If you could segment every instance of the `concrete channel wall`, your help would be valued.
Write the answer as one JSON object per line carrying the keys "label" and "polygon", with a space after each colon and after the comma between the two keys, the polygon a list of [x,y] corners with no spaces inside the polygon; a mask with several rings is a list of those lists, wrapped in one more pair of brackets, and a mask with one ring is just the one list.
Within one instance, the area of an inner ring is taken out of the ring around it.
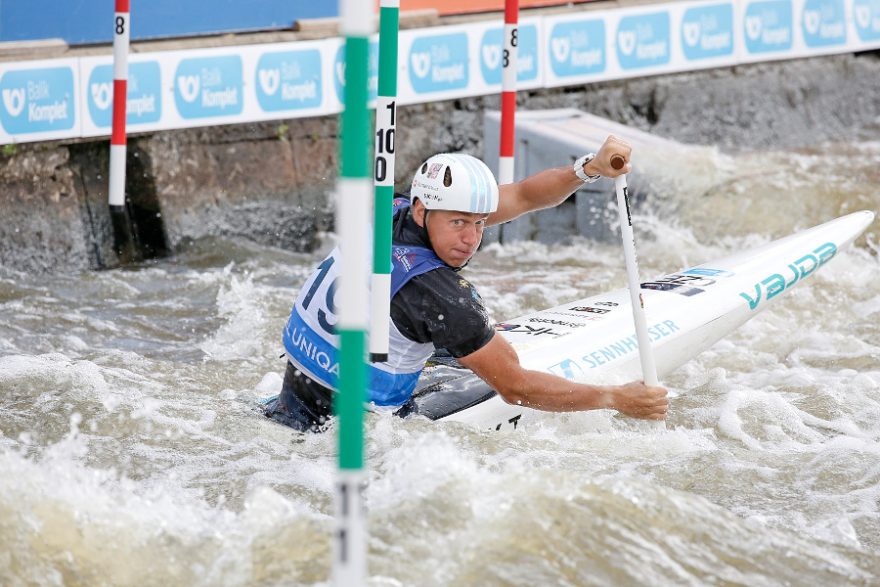
{"label": "concrete channel wall", "polygon": [[[337,115],[158,132],[130,136],[128,154],[128,211],[140,242],[134,260],[172,253],[190,240],[210,236],[244,237],[263,244],[306,252],[315,245],[318,232],[332,229],[332,192],[337,166]],[[684,143],[716,145],[728,151],[807,146],[826,141],[876,140],[880,137],[880,53],[873,51],[746,65],[561,88],[522,91],[517,98],[519,109],[574,108]],[[5,221],[0,224],[0,266],[23,271],[76,271],[114,267],[125,261],[115,251],[112,226],[107,209],[108,141],[104,138],[7,145],[0,154],[0,205]],[[399,108],[396,186],[405,190],[415,166],[433,153],[456,150],[483,156],[483,112],[500,107],[497,95],[409,105]],[[185,40],[185,44],[242,43],[242,39]],[[246,42],[259,42],[259,35],[248,35]],[[278,32],[266,37],[277,42]]]}

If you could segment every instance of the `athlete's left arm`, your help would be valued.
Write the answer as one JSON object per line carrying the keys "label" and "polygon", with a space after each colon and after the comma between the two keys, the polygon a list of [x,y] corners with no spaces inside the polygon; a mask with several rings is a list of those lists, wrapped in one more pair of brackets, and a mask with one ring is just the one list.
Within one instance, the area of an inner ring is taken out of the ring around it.
{"label": "athlete's left arm", "polygon": [[[509,221],[531,211],[557,206],[583,185],[582,180],[576,175],[572,165],[543,170],[519,182],[499,186],[500,195],[498,209],[488,217],[487,225],[494,225]],[[621,139],[610,135],[600,149],[595,158],[583,167],[586,175],[599,175],[612,178],[630,171],[631,146]],[[611,158],[617,154],[624,158],[626,164],[619,171],[611,167]]]}

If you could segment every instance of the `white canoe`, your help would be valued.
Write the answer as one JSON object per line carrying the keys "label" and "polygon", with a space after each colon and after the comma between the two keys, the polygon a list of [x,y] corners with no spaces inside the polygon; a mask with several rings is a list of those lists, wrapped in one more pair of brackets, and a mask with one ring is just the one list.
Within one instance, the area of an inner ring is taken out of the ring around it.
{"label": "white canoe", "polygon": [[[872,222],[875,214],[863,210],[756,248],[670,274],[642,285],[646,316],[660,378],[708,348],[760,312],[772,306],[792,288],[799,285],[851,244]],[[641,377],[638,352],[628,292],[624,289],[586,298],[516,318],[496,327],[518,352],[523,367],[555,374],[572,380],[596,383],[620,383]],[[500,429],[524,425],[536,410],[508,403],[469,371],[442,367],[427,371],[412,401],[405,408],[405,413],[418,413],[435,420],[465,422],[484,429]]]}

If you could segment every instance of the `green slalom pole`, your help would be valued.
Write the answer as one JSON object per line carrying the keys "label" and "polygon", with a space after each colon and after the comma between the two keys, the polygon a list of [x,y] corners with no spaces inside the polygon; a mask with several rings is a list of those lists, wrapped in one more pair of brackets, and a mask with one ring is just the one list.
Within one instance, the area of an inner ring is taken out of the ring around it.
{"label": "green slalom pole", "polygon": [[366,337],[369,320],[368,284],[370,272],[369,258],[371,194],[369,125],[367,97],[369,39],[373,31],[373,3],[362,0],[340,0],[341,32],[345,38],[345,100],[341,121],[341,171],[336,190],[336,227],[340,236],[341,264],[339,280],[337,333],[339,337],[339,388],[334,400],[338,417],[339,467],[336,488],[336,533],[334,545],[333,583],[339,587],[360,586],[366,583],[366,533],[361,489],[366,479],[364,468],[364,418],[367,376],[366,353]]}
{"label": "green slalom pole", "polygon": [[373,271],[371,282],[371,314],[369,344],[370,361],[380,362],[388,360],[390,317],[392,205],[394,192],[396,107],[398,52],[399,0],[380,0],[380,13],[378,91],[375,116],[376,128],[374,144],[374,181],[375,189]]}

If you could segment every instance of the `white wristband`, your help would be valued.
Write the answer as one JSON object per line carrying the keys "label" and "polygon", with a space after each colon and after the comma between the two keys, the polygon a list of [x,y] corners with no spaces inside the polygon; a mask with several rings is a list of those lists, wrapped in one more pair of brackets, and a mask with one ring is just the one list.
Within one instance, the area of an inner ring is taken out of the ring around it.
{"label": "white wristband", "polygon": [[599,179],[602,176],[598,174],[594,175],[587,175],[584,171],[584,166],[595,158],[595,153],[589,153],[576,160],[573,165],[573,169],[578,178],[582,180],[585,183],[592,183]]}

